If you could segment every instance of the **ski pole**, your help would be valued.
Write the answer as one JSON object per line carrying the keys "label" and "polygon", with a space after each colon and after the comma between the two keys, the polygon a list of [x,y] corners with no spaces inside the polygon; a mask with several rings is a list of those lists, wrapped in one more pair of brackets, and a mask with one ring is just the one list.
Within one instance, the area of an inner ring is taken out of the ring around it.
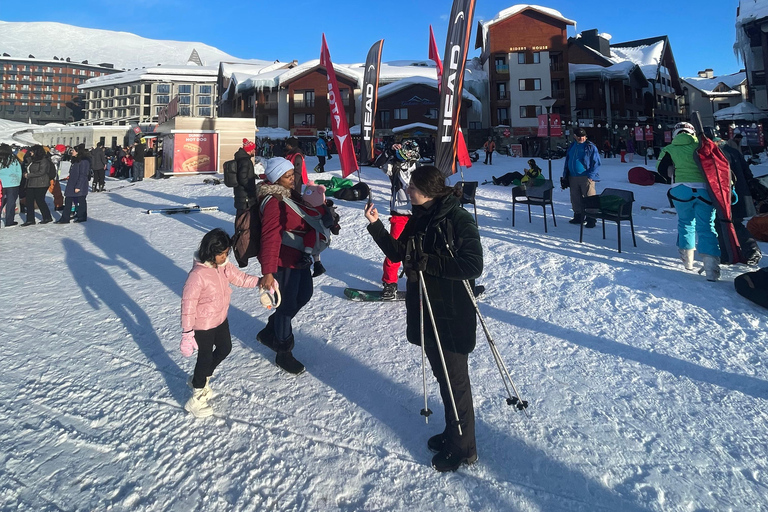
{"label": "ski pole", "polygon": [[438,350],[446,380],[446,384],[448,389],[452,407],[457,425],[459,436],[463,435],[457,409],[444,356],[436,324],[432,310],[430,301],[423,275],[423,271],[419,270],[419,279],[420,285],[430,317],[431,322]]}
{"label": "ski pole", "polygon": [[423,293],[420,286],[419,291],[420,322],[420,337],[421,345],[422,367],[423,385],[424,403],[424,407],[420,412],[421,415],[425,416],[425,421],[428,425],[428,417],[433,413],[428,407],[427,399],[426,374],[426,361],[425,348],[424,325],[423,297]]}
{"label": "ski pole", "polygon": [[[499,352],[488,328],[484,318],[479,309],[476,298],[470,285],[468,280],[462,280],[462,281],[476,312],[479,319],[501,377],[508,395],[506,401],[508,405],[515,405],[518,410],[523,410],[528,418],[531,418],[527,410],[528,402],[522,399]],[[446,248],[451,256],[455,258],[455,254],[446,240]],[[515,396],[509,391],[511,386]],[[438,227],[438,231],[442,236],[442,231]]]}

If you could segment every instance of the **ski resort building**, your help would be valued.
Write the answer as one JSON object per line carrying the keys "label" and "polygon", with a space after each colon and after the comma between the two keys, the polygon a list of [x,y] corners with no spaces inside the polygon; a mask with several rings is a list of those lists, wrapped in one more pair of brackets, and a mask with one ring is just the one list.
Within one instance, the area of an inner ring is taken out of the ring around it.
{"label": "ski resort building", "polygon": [[0,119],[38,124],[55,123],[66,123],[80,120],[84,116],[82,95],[77,87],[88,79],[106,76],[119,72],[109,63],[94,65],[87,62],[73,62],[68,58],[37,59],[31,55],[27,58],[15,58],[7,55],[0,56]]}
{"label": "ski resort building", "polygon": [[766,72],[768,68],[768,2],[758,2],[741,0],[737,9],[736,22],[736,42],[733,48],[745,65],[749,101],[761,110],[768,112],[768,88],[766,78]]}
{"label": "ski resort building", "polygon": [[742,71],[732,74],[715,77],[711,68],[699,72],[697,77],[682,78],[683,94],[681,101],[681,115],[686,119],[690,118],[691,112],[698,111],[705,126],[716,126],[714,114],[720,110],[736,106],[743,101],[747,101],[747,86],[746,73]]}

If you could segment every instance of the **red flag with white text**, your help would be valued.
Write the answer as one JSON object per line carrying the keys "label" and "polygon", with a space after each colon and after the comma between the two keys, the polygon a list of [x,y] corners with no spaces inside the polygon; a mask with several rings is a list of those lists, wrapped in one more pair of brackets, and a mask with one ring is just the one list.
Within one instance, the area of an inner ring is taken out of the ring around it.
{"label": "red flag with white text", "polygon": [[[437,71],[437,77],[438,93],[440,93],[442,84],[443,65],[439,54],[432,27],[430,24],[429,58],[435,62]],[[460,165],[467,168],[471,167],[472,165],[463,133],[459,128],[457,138],[457,157]]]}
{"label": "red flag with white text", "polygon": [[338,83],[329,52],[324,33],[323,34],[320,61],[320,65],[324,66],[327,72],[327,78],[328,96],[332,128],[336,148],[339,156],[342,172],[342,176],[346,177],[350,174],[359,169],[350,135],[346,114],[339,90]]}

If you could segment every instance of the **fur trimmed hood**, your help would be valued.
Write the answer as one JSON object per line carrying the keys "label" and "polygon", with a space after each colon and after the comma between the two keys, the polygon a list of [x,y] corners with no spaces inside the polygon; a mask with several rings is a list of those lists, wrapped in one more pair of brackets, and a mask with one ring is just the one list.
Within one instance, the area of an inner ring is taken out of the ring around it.
{"label": "fur trimmed hood", "polygon": [[284,198],[290,198],[292,190],[277,184],[273,184],[267,181],[263,181],[256,184],[256,197],[260,202],[265,196],[269,195],[278,196]]}
{"label": "fur trimmed hood", "polygon": [[[196,250],[193,255],[193,265],[198,264],[203,265],[210,268],[216,268],[216,266],[211,262],[204,262],[200,259],[198,250],[197,252]],[[219,267],[223,267],[228,264],[230,263],[230,261],[228,257],[223,264],[217,266]]]}

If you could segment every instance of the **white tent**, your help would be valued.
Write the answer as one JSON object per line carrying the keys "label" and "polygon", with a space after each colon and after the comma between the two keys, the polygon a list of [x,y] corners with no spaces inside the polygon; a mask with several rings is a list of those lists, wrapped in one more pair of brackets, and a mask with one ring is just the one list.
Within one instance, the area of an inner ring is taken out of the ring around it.
{"label": "white tent", "polygon": [[746,101],[744,101],[735,106],[722,109],[714,113],[714,117],[716,121],[738,120],[747,121],[757,121],[768,118],[768,113],[758,108],[751,103]]}

